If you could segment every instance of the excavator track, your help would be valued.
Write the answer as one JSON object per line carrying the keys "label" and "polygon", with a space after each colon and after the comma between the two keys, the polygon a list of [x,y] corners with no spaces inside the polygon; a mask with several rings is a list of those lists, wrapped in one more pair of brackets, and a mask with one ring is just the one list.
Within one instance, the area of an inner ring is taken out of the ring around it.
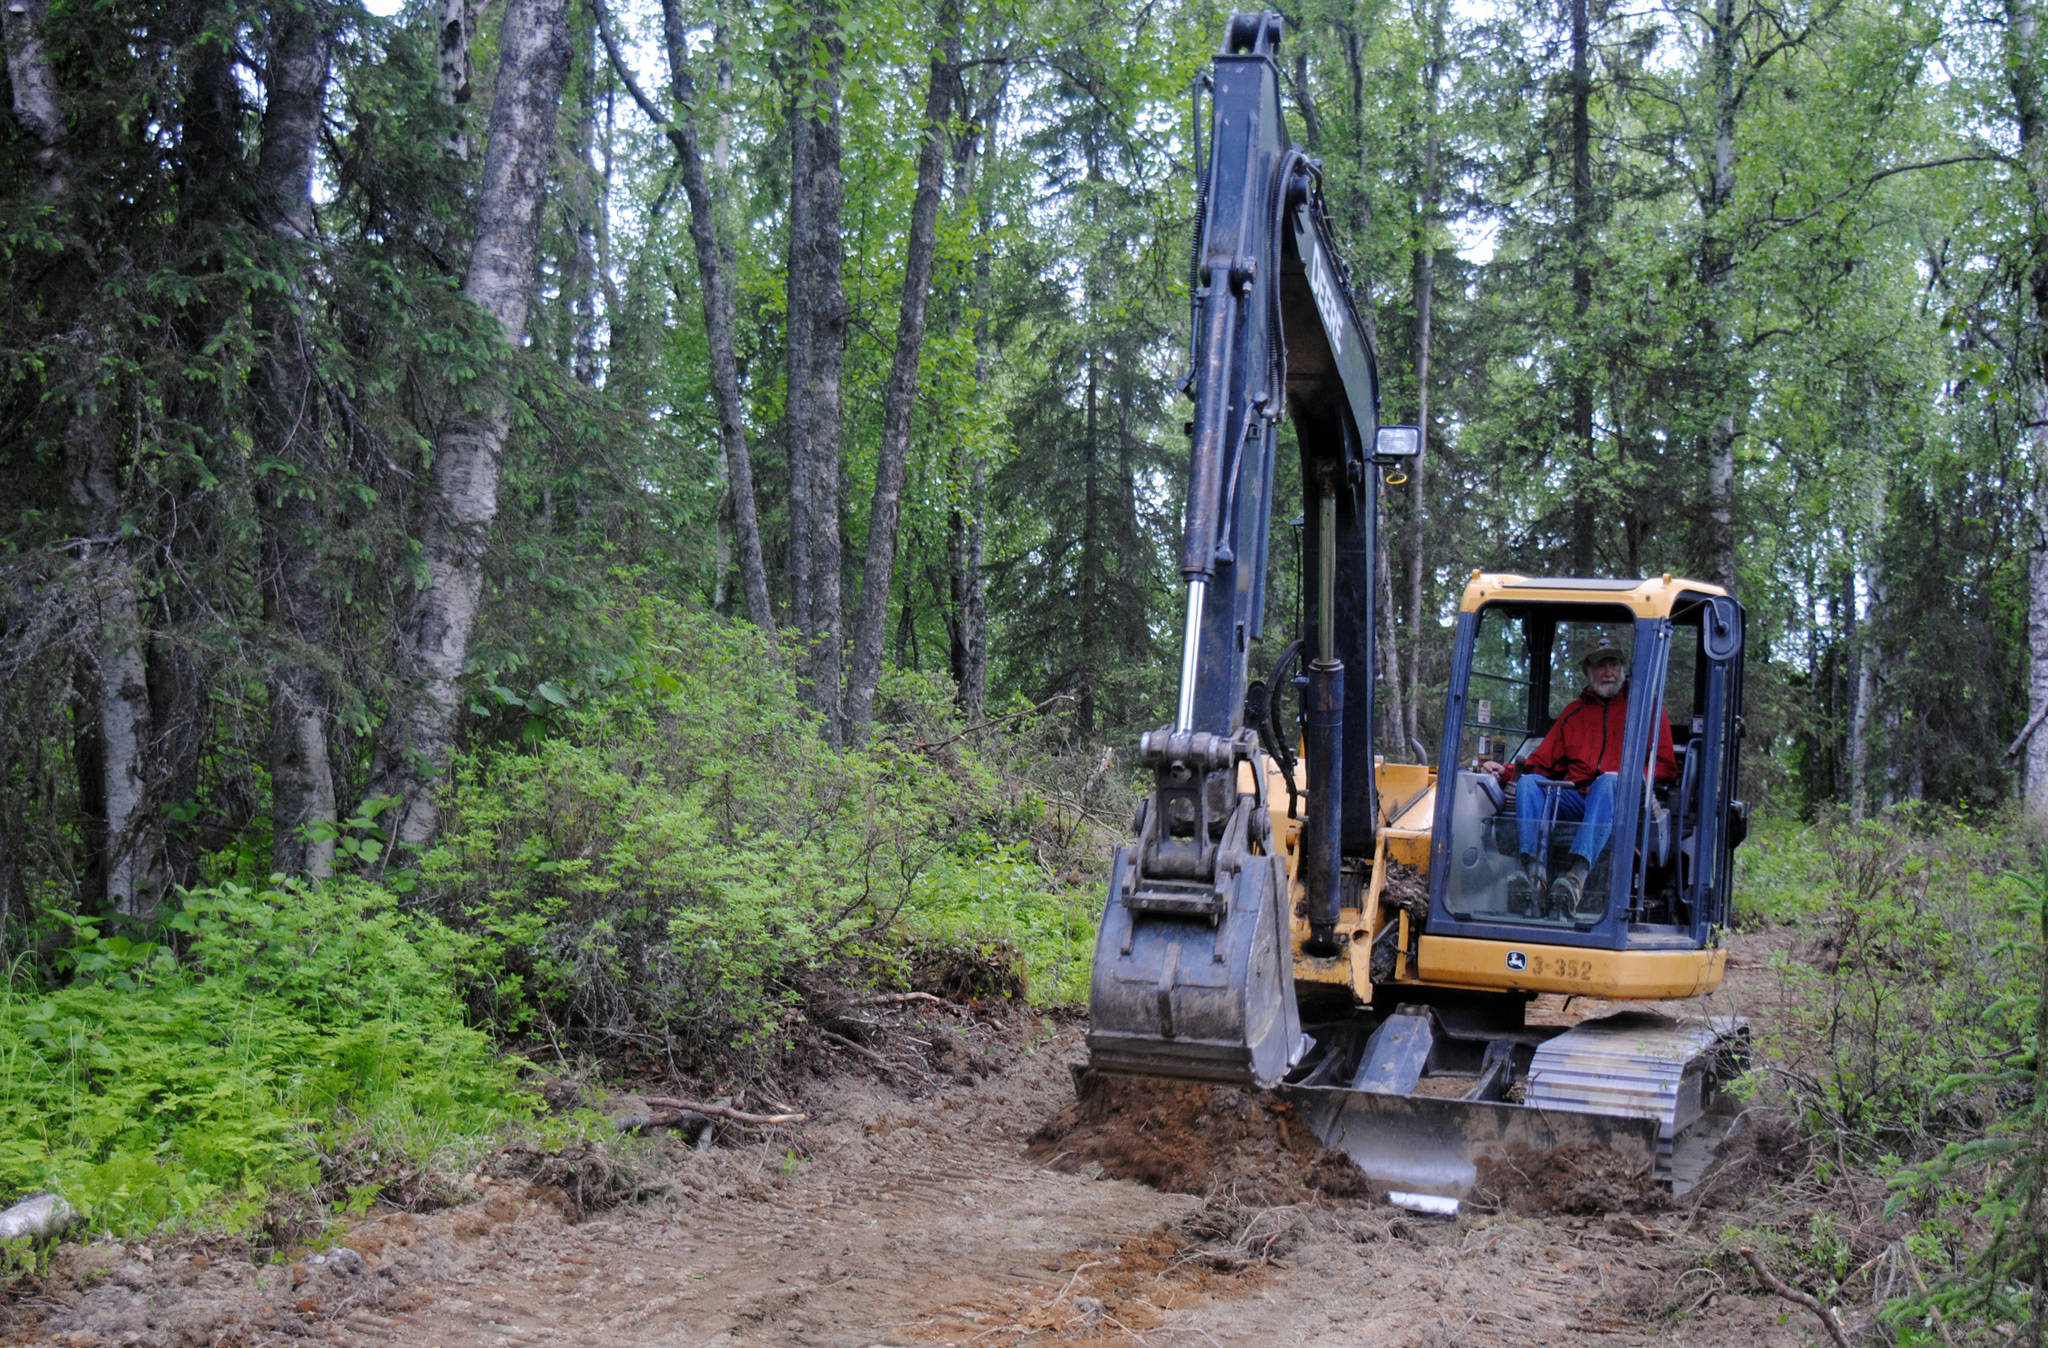
{"label": "excavator track", "polygon": [[1524,1104],[1532,1109],[1657,1120],[1655,1177],[1679,1194],[1693,1186],[1698,1174],[1688,1173],[1677,1143],[1700,1130],[1703,1121],[1715,1114],[1724,1075],[1747,1044],[1747,1025],[1738,1018],[1721,1018],[1705,1023],[1674,1024],[1646,1013],[1626,1013],[1576,1027],[1545,1042],[1536,1051],[1527,1076]]}

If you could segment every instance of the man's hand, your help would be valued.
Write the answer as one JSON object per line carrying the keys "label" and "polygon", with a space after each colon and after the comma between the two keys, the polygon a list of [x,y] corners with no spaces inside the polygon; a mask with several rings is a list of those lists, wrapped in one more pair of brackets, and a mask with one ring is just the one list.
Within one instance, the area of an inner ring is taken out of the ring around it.
{"label": "man's hand", "polygon": [[1485,772],[1497,779],[1501,778],[1506,770],[1505,765],[1499,762],[1490,759],[1479,761],[1478,769]]}

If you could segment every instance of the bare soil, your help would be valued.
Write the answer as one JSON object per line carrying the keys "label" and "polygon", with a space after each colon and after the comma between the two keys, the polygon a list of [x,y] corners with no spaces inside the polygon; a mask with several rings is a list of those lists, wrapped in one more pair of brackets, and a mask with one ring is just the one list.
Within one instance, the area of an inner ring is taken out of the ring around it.
{"label": "bare soil", "polygon": [[[1545,1178],[1449,1222],[1390,1209],[1271,1099],[1244,1091],[1107,1082],[1076,1097],[1070,1063],[1081,1058],[1080,1026],[907,1006],[801,1100],[808,1122],[780,1130],[720,1133],[721,1144],[702,1151],[671,1134],[641,1142],[622,1159],[503,1157],[463,1181],[474,1197],[441,1212],[373,1214],[333,1247],[286,1264],[257,1262],[236,1242],[66,1246],[44,1279],[19,1283],[0,1313],[0,1341],[79,1345],[279,1345],[289,1343],[484,1345],[862,1345],[1097,1343],[1256,1345],[1790,1345],[1815,1341],[1818,1327],[1802,1312],[1760,1295],[1710,1243],[1725,1214],[1663,1200],[1594,1156],[1522,1169]],[[1739,1202],[1744,1183],[1769,1184],[1772,1153],[1752,1147],[1715,1202]]]}

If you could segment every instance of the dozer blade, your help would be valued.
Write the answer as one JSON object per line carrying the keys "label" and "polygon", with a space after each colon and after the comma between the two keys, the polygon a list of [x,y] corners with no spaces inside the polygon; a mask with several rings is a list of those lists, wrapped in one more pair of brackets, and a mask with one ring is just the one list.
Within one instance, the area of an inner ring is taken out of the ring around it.
{"label": "dozer blade", "polygon": [[1657,1159],[1658,1119],[1540,1109],[1508,1103],[1376,1093],[1337,1087],[1284,1087],[1281,1094],[1293,1103],[1306,1126],[1327,1144],[1347,1153],[1371,1179],[1387,1188],[1393,1203],[1424,1211],[1454,1214],[1488,1163],[1526,1168],[1554,1150],[1579,1146],[1607,1147],[1649,1169]]}
{"label": "dozer blade", "polygon": [[1268,1087],[1285,1075],[1306,1049],[1295,1000],[1287,918],[1285,863],[1276,856],[1245,856],[1227,892],[1228,904],[1216,918],[1149,910],[1132,901],[1126,871],[1135,863],[1128,849],[1118,849],[1096,949],[1091,988],[1089,1046],[1092,1070]]}
{"label": "dozer blade", "polygon": [[[1434,1011],[1403,1006],[1374,1032],[1357,1063],[1333,1050],[1302,1081],[1282,1089],[1312,1133],[1346,1153],[1400,1205],[1451,1214],[1492,1163],[1527,1182],[1569,1150],[1603,1149],[1683,1194],[1734,1119],[1718,1087],[1737,1069],[1748,1032],[1739,1019],[1685,1025],[1648,1012],[1623,1012],[1549,1034],[1531,1048],[1526,1032],[1490,1040],[1479,1076],[1423,1075],[1449,1041],[1468,1037],[1445,1030]],[[1528,1052],[1521,1104],[1502,1100],[1509,1064]],[[1464,1096],[1428,1093],[1430,1082],[1439,1088],[1471,1083]],[[1341,1033],[1329,1039],[1333,1049],[1345,1042]]]}

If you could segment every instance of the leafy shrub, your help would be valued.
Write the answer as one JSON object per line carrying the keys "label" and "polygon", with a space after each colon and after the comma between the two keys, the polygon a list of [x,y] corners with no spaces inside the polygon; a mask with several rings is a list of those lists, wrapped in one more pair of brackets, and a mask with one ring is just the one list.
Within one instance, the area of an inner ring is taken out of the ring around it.
{"label": "leafy shrub", "polygon": [[[1972,821],[1913,806],[1865,820],[1825,819],[1811,830],[1767,829],[1768,848],[1746,873],[1745,903],[1798,930],[1796,943],[1775,961],[1787,995],[1758,1026],[1758,1077],[1795,1111],[1820,1160],[1821,1178],[1837,1183],[1856,1209],[1840,1218],[1862,1243],[1851,1261],[1844,1244],[1819,1228],[1829,1214],[1801,1209],[1795,1229],[1740,1234],[1745,1243],[1773,1242],[1831,1300],[1855,1284],[1871,1287],[1885,1326],[1899,1343],[2042,1342],[2048,1279],[2048,1070],[2048,872],[2027,859],[2026,829],[2009,820]],[[1892,1191],[1881,1228],[1868,1225],[1868,1195],[1882,1183]]]}
{"label": "leafy shrub", "polygon": [[2040,1344],[2048,1325],[2048,1122],[2048,852],[2021,882],[2016,914],[2023,919],[2000,951],[2027,975],[2013,979],[1996,1011],[2004,1021],[2024,1028],[2002,1052],[1990,1055],[1972,1070],[1955,1073],[1936,1085],[1938,1095],[1987,1097],[1994,1103],[1981,1129],[1949,1141],[1938,1154],[1892,1176],[1888,1217],[1911,1207],[1919,1217],[1906,1257],[1930,1259],[1938,1271],[1932,1286],[1922,1283],[1916,1296],[1895,1300],[1884,1312],[1904,1343],[1916,1336],[1931,1343],[1934,1332],[1953,1343],[1958,1328],[1966,1335]]}
{"label": "leafy shrub", "polygon": [[1795,817],[1782,816],[1759,820],[1750,837],[1735,852],[1734,910],[1733,923],[1738,929],[1753,928],[1761,924],[1796,926],[1827,908],[1828,856],[1817,844],[1817,835],[1811,826]]}
{"label": "leafy shrub", "polygon": [[1942,1089],[1943,1083],[1964,1079],[2026,1036],[2033,968],[2014,941],[2024,930],[2025,888],[2010,872],[2020,853],[2004,832],[1908,809],[1857,822],[1839,818],[1822,822],[1803,837],[1781,836],[1778,872],[1803,890],[1802,945],[1778,960],[1788,997],[1763,1043],[1765,1065],[1786,1087],[1791,1100],[1838,1165],[1925,1154],[1950,1138],[1981,1126],[1994,1104],[1980,1091]]}
{"label": "leafy shrub", "polygon": [[322,1158],[367,1139],[383,1152],[424,1168],[479,1145],[500,1125],[529,1111],[514,1082],[514,1064],[501,1059],[487,1036],[467,1025],[452,981],[470,946],[432,918],[400,912],[387,891],[353,879],[328,886],[255,890],[230,883],[189,894],[167,922],[188,944],[182,961],[165,946],[101,934],[87,919],[63,959],[77,974],[70,986],[45,992],[11,982],[0,1002],[0,1191],[58,1190],[96,1227],[127,1234],[171,1222],[247,1227],[275,1192],[311,1190],[321,1180]]}
{"label": "leafy shrub", "polygon": [[440,845],[423,859],[423,888],[446,919],[481,938],[479,1008],[508,1031],[545,1031],[641,1045],[698,1072],[746,1073],[781,1047],[809,972],[852,953],[882,953],[892,932],[1017,940],[1028,952],[1055,943],[1053,989],[1070,994],[1076,925],[1059,886],[1015,854],[1005,791],[961,742],[936,688],[899,677],[883,690],[891,718],[865,749],[836,753],[823,742],[797,697],[793,659],[749,628],[650,601],[635,613],[640,661],[553,711],[545,737],[477,748],[459,763]]}

